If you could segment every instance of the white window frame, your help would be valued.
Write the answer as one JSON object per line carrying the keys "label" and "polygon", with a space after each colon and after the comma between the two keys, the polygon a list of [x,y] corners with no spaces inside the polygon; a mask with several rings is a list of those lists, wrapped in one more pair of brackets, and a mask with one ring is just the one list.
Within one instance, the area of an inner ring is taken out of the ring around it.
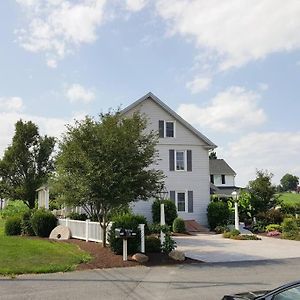
{"label": "white window frame", "polygon": [[[166,120],[164,120],[164,138],[175,138],[176,136],[176,121]],[[166,122],[167,123],[173,123],[173,137],[168,137],[166,136],[167,130]]]}
{"label": "white window frame", "polygon": [[[187,151],[185,150],[174,150],[174,170],[177,172],[186,172],[187,170]],[[184,156],[184,169],[182,170],[177,170],[177,152],[183,152]]]}
{"label": "white window frame", "polygon": [[[179,191],[175,191],[175,201],[177,212],[182,213],[188,213],[188,195],[187,190],[177,190]],[[185,196],[185,210],[183,211],[178,211],[178,193],[183,193]]]}

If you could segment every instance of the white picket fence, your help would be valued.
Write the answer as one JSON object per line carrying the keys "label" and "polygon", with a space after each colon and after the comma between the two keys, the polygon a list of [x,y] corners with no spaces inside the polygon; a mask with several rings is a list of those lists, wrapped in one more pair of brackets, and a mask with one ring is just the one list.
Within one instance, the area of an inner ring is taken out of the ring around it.
{"label": "white picket fence", "polygon": [[[88,242],[88,241],[101,242],[103,241],[103,230],[100,225],[99,222],[91,222],[90,220],[82,221],[67,218],[63,219],[58,219],[58,224],[61,225],[68,227],[70,229],[72,238],[84,240]],[[139,224],[139,228],[141,232],[141,252],[144,253],[145,251],[145,237],[144,228],[145,224]],[[112,225],[110,222],[107,228],[106,239],[108,242],[108,235]]]}

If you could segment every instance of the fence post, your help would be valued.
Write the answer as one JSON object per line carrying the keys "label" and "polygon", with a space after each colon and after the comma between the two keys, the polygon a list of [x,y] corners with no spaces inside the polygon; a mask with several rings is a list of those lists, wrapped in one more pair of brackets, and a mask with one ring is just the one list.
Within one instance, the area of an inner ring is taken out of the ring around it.
{"label": "fence post", "polygon": [[70,226],[69,225],[69,218],[66,218],[66,227]]}
{"label": "fence post", "polygon": [[85,236],[86,242],[90,241],[89,240],[89,224],[90,220],[88,218],[86,221]]}
{"label": "fence post", "polygon": [[144,253],[145,253],[145,224],[139,224],[139,227],[141,235],[141,252]]}

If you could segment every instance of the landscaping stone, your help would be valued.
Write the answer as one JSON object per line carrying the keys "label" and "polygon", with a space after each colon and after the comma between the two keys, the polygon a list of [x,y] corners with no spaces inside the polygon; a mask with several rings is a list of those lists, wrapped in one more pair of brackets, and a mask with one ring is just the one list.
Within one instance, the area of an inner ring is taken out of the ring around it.
{"label": "landscaping stone", "polygon": [[49,239],[60,240],[67,240],[71,238],[71,232],[69,228],[65,226],[61,225],[59,225],[52,230],[50,234]]}
{"label": "landscaping stone", "polygon": [[137,253],[133,255],[132,258],[134,260],[140,263],[146,263],[149,259],[150,258],[146,255],[141,253]]}
{"label": "landscaping stone", "polygon": [[185,260],[185,256],[184,252],[176,250],[174,250],[170,252],[169,255],[171,258],[177,261],[183,261]]}

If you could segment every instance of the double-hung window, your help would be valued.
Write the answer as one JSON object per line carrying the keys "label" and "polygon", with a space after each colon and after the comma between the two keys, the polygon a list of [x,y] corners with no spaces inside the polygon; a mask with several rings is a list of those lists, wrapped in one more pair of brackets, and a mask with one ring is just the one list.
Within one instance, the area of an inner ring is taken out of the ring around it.
{"label": "double-hung window", "polygon": [[188,172],[192,171],[192,150],[180,150],[170,149],[169,152],[169,170],[172,171],[188,171]]}
{"label": "double-hung window", "polygon": [[185,192],[178,192],[177,195],[177,208],[178,212],[185,212],[186,210],[186,196]]}
{"label": "double-hung window", "polygon": [[176,171],[184,171],[186,168],[186,153],[185,151],[181,151],[177,150],[175,151],[176,161]]}
{"label": "double-hung window", "polygon": [[159,120],[159,137],[162,138],[174,138],[175,136],[175,123],[176,122],[172,121]]}
{"label": "double-hung window", "polygon": [[178,212],[191,213],[193,213],[194,210],[193,205],[193,191],[184,190],[180,190],[176,191],[175,190],[171,190],[170,193],[170,198],[172,202],[173,200],[175,204]]}

